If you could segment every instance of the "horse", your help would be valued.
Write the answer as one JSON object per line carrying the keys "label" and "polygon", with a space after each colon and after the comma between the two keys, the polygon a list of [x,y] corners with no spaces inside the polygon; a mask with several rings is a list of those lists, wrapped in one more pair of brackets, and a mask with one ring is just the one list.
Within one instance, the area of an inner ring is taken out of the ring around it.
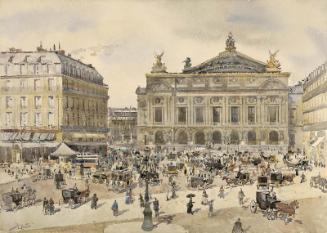
{"label": "horse", "polygon": [[287,223],[290,216],[295,217],[295,210],[299,208],[299,202],[296,200],[293,201],[289,203],[282,202],[278,202],[275,204],[277,211],[278,209],[279,216],[280,218],[284,218],[285,223]]}
{"label": "horse", "polygon": [[86,190],[80,191],[80,196],[81,200],[85,200],[83,202],[85,203],[86,202],[88,197],[89,197],[90,193],[89,185],[88,185]]}

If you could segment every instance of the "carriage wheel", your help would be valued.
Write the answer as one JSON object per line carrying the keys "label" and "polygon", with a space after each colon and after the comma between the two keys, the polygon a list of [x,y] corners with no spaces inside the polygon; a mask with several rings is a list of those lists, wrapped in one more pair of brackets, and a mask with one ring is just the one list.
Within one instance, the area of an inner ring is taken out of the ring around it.
{"label": "carriage wheel", "polygon": [[276,219],[276,215],[273,209],[267,209],[267,219],[270,220],[275,220]]}
{"label": "carriage wheel", "polygon": [[253,199],[250,203],[250,206],[249,206],[251,213],[256,213],[257,209],[257,204]]}

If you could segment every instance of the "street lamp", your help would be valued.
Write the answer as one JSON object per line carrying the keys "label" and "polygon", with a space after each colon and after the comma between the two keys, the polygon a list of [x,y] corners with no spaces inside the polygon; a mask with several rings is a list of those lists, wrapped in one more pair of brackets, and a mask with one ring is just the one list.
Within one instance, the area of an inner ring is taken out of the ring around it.
{"label": "street lamp", "polygon": [[144,217],[143,221],[142,228],[144,231],[152,231],[152,230],[154,227],[152,220],[152,211],[150,207],[149,196],[149,192],[148,188],[149,184],[149,172],[148,168],[149,162],[149,154],[150,150],[146,148],[145,152],[145,156],[143,159],[143,164],[145,165],[145,169],[142,171],[144,175],[145,179],[145,184],[146,184],[144,197],[145,201],[145,207],[143,213]]}

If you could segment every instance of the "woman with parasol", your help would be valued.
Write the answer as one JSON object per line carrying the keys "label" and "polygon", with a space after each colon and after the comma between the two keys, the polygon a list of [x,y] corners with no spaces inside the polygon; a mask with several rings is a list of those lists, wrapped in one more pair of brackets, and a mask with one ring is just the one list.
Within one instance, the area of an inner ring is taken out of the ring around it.
{"label": "woman with parasol", "polygon": [[193,209],[192,211],[194,201],[193,203],[192,199],[194,196],[195,198],[195,194],[191,193],[185,196],[188,198],[189,198],[189,202],[187,204],[187,212],[188,214],[192,214],[193,216]]}

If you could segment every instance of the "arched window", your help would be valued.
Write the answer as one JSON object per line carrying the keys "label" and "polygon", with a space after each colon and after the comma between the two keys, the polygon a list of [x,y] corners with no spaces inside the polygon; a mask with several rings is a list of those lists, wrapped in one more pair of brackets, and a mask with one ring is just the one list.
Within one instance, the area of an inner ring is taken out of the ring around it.
{"label": "arched window", "polygon": [[221,144],[222,142],[221,137],[221,133],[218,131],[214,131],[216,132],[213,132],[212,136],[212,140],[213,144]]}
{"label": "arched window", "polygon": [[247,133],[248,143],[250,145],[255,145],[256,143],[256,133],[254,131],[250,131]]}
{"label": "arched window", "polygon": [[230,143],[233,144],[239,144],[239,135],[237,131],[233,130],[231,133],[230,139]]}
{"label": "arched window", "polygon": [[164,135],[162,131],[157,131],[155,134],[155,144],[163,144],[165,143],[164,139]]}
{"label": "arched window", "polygon": [[278,144],[279,138],[278,133],[275,131],[271,131],[269,134],[269,144],[275,145]]}
{"label": "arched window", "polygon": [[198,145],[204,145],[205,143],[205,134],[202,132],[197,132],[195,135],[195,144]]}
{"label": "arched window", "polygon": [[187,144],[188,140],[188,137],[186,132],[184,131],[180,131],[177,135],[177,143],[180,144]]}

